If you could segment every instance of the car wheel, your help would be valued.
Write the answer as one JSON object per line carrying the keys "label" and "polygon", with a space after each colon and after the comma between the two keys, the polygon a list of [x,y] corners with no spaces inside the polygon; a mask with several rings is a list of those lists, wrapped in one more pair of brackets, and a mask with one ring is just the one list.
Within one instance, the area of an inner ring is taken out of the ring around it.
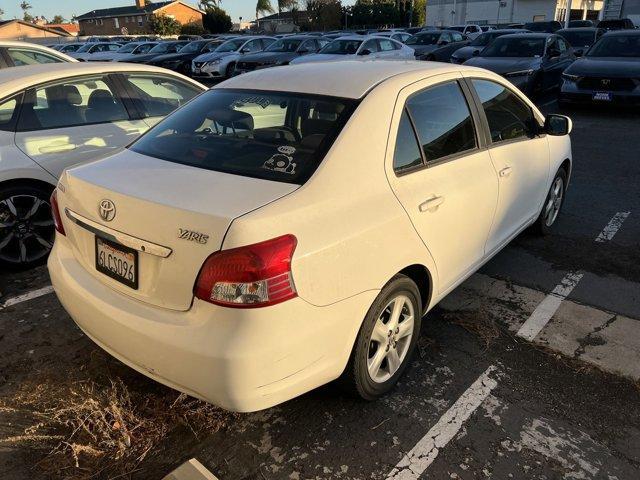
{"label": "car wheel", "polygon": [[55,236],[55,230],[49,200],[51,189],[31,186],[11,186],[0,189],[0,266],[5,268],[22,269],[30,268],[43,262],[47,257],[52,247]]}
{"label": "car wheel", "polygon": [[567,174],[564,169],[560,169],[556,174],[552,183],[540,214],[535,225],[535,230],[539,233],[544,235],[548,234],[555,223],[563,205],[566,190],[567,180]]}
{"label": "car wheel", "polygon": [[366,400],[374,400],[385,394],[394,387],[412,357],[419,334],[421,322],[421,303],[419,290],[414,282],[404,275],[396,275],[382,290],[369,310],[360,329],[349,361],[339,383],[348,391]]}
{"label": "car wheel", "polygon": [[227,78],[231,78],[233,75],[235,68],[235,63],[230,63],[226,68],[225,73],[225,77]]}

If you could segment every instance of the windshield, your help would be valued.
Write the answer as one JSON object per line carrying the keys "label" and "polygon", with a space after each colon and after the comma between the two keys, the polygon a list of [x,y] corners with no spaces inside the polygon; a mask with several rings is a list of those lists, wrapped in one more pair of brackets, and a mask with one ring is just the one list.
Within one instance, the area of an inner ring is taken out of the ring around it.
{"label": "windshield", "polygon": [[295,52],[303,41],[299,39],[283,39],[275,42],[264,51],[273,52]]}
{"label": "windshield", "polygon": [[203,46],[208,42],[206,41],[195,41],[189,43],[183,47],[180,51],[180,53],[196,53],[200,51]]}
{"label": "windshield", "polygon": [[546,22],[533,22],[529,23],[525,23],[524,28],[530,31],[535,32],[545,32],[550,26],[550,24]]}
{"label": "windshield", "polygon": [[129,53],[134,52],[132,51],[141,45],[138,43],[129,43],[117,49],[117,53]]}
{"label": "windshield", "polygon": [[523,37],[513,38],[509,38],[509,36],[501,36],[483,50],[481,54],[484,57],[541,57],[544,53],[545,38],[527,38]]}
{"label": "windshield", "polygon": [[408,45],[432,45],[437,43],[440,37],[440,33],[435,32],[433,33],[428,33],[420,34],[410,37],[405,43]]}
{"label": "windshield", "polygon": [[155,46],[151,49],[150,48],[149,53],[166,53],[175,51],[175,49],[180,47],[182,45],[180,44],[176,44],[172,42],[164,42],[166,43],[161,43]]}
{"label": "windshield", "polygon": [[86,44],[82,46],[76,51],[79,53],[83,52],[87,52],[91,47],[95,46],[95,44]]}
{"label": "windshield", "polygon": [[589,46],[593,44],[595,40],[595,33],[591,31],[564,31],[562,32],[555,32],[560,34],[564,38],[568,41],[571,46],[576,47],[580,47]]}
{"label": "windshield", "polygon": [[302,184],[311,176],[343,127],[356,105],[354,100],[304,94],[222,89],[213,89],[204,93],[159,123],[128,148],[136,152],[164,160],[210,170],[289,183]]}
{"label": "windshield", "polygon": [[318,53],[323,54],[338,54],[342,55],[355,54],[363,41],[357,40],[337,39],[324,46]]}
{"label": "windshield", "polygon": [[248,40],[244,39],[233,39],[235,40],[230,40],[222,44],[215,49],[215,52],[231,52],[236,51]]}
{"label": "windshield", "polygon": [[640,57],[640,35],[614,35],[612,36],[605,36],[598,41],[591,49],[586,56],[593,57]]}
{"label": "windshield", "polygon": [[481,34],[469,44],[472,46],[485,46],[489,44],[493,39],[498,37],[501,35],[496,33],[491,32],[487,32]]}

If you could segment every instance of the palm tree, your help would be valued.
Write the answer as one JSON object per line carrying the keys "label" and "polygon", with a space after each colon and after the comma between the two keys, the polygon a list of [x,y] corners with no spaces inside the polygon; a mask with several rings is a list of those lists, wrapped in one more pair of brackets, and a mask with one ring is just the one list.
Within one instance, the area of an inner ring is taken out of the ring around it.
{"label": "palm tree", "polygon": [[274,10],[271,4],[270,0],[257,0],[256,9],[256,20],[257,20],[260,14],[270,13],[274,13]]}
{"label": "palm tree", "polygon": [[0,16],[1,18],[4,14],[5,13],[4,10],[3,11],[0,7]]}
{"label": "palm tree", "polygon": [[33,7],[26,1],[22,1],[20,5],[20,7],[23,11],[23,18],[26,22],[27,21],[31,20],[31,15],[27,11]]}
{"label": "palm tree", "polygon": [[291,9],[295,7],[297,7],[297,0],[278,0],[278,13],[280,13],[284,10]]}

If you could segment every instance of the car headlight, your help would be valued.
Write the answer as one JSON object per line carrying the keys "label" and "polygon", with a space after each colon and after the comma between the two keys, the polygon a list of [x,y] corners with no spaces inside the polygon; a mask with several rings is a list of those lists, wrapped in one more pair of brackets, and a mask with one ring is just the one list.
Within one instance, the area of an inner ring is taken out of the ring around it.
{"label": "car headlight", "polygon": [[204,63],[204,65],[216,65],[220,63],[221,61],[220,59],[216,59],[216,60],[209,61]]}
{"label": "car headlight", "polygon": [[563,73],[562,76],[562,78],[568,81],[575,82],[580,78],[579,76],[565,73]]}
{"label": "car headlight", "polygon": [[503,76],[507,78],[512,77],[526,76],[530,75],[534,73],[534,69],[526,69],[528,70],[523,70],[505,73]]}

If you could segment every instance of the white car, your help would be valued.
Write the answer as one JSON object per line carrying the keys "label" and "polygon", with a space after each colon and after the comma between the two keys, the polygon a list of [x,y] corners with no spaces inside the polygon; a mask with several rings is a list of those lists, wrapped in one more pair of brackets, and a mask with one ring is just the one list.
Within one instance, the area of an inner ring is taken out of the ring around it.
{"label": "white car", "polygon": [[118,60],[129,58],[133,55],[139,55],[146,54],[153,48],[159,44],[159,42],[131,42],[121,46],[116,50],[106,50],[100,53],[93,54],[86,58],[87,61],[120,61]]}
{"label": "white car", "polygon": [[344,61],[265,69],[238,76],[217,86],[170,115],[125,150],[104,160],[65,171],[52,198],[58,233],[48,265],[59,300],[84,332],[106,351],[146,375],[176,389],[231,410],[250,411],[267,408],[341,377],[345,385],[365,399],[375,399],[391,389],[411,360],[424,314],[531,224],[548,232],[559,214],[571,169],[570,119],[557,114],[544,117],[528,98],[499,75],[480,69],[443,63],[382,61],[370,62]]}
{"label": "white car", "polygon": [[389,38],[378,36],[370,36],[350,35],[338,38],[326,45],[315,54],[312,54],[292,60],[291,65],[296,64],[318,62],[351,60],[357,58],[378,59],[390,59],[415,60],[415,53],[413,49],[396,40]]}
{"label": "white car", "polygon": [[454,30],[466,35],[468,39],[472,40],[481,34],[485,30],[482,30],[481,26],[473,24],[467,24],[465,25],[457,25],[446,28],[449,30]]}
{"label": "white car", "polygon": [[77,60],[64,53],[59,52],[51,48],[30,43],[25,42],[0,40],[0,69],[17,66],[21,66],[46,63],[65,63],[76,62]]}
{"label": "white car", "polygon": [[230,39],[226,41],[217,47],[214,51],[200,55],[193,59],[192,64],[192,74],[194,78],[209,79],[222,79],[231,77],[234,72],[236,63],[245,55],[252,54],[263,51],[277,40],[276,38],[264,36],[254,36],[248,37],[244,36]]}
{"label": "white car", "polygon": [[79,61],[90,61],[94,56],[107,54],[112,55],[122,47],[122,43],[108,42],[89,42],[91,43],[86,43],[74,52],[68,54]]}
{"label": "white car", "polygon": [[26,66],[0,70],[0,267],[29,267],[44,260],[52,245],[54,233],[48,198],[65,168],[109,155],[127,145],[170,112],[204,90],[204,86],[184,76],[156,67],[119,64],[93,64],[76,62]]}

